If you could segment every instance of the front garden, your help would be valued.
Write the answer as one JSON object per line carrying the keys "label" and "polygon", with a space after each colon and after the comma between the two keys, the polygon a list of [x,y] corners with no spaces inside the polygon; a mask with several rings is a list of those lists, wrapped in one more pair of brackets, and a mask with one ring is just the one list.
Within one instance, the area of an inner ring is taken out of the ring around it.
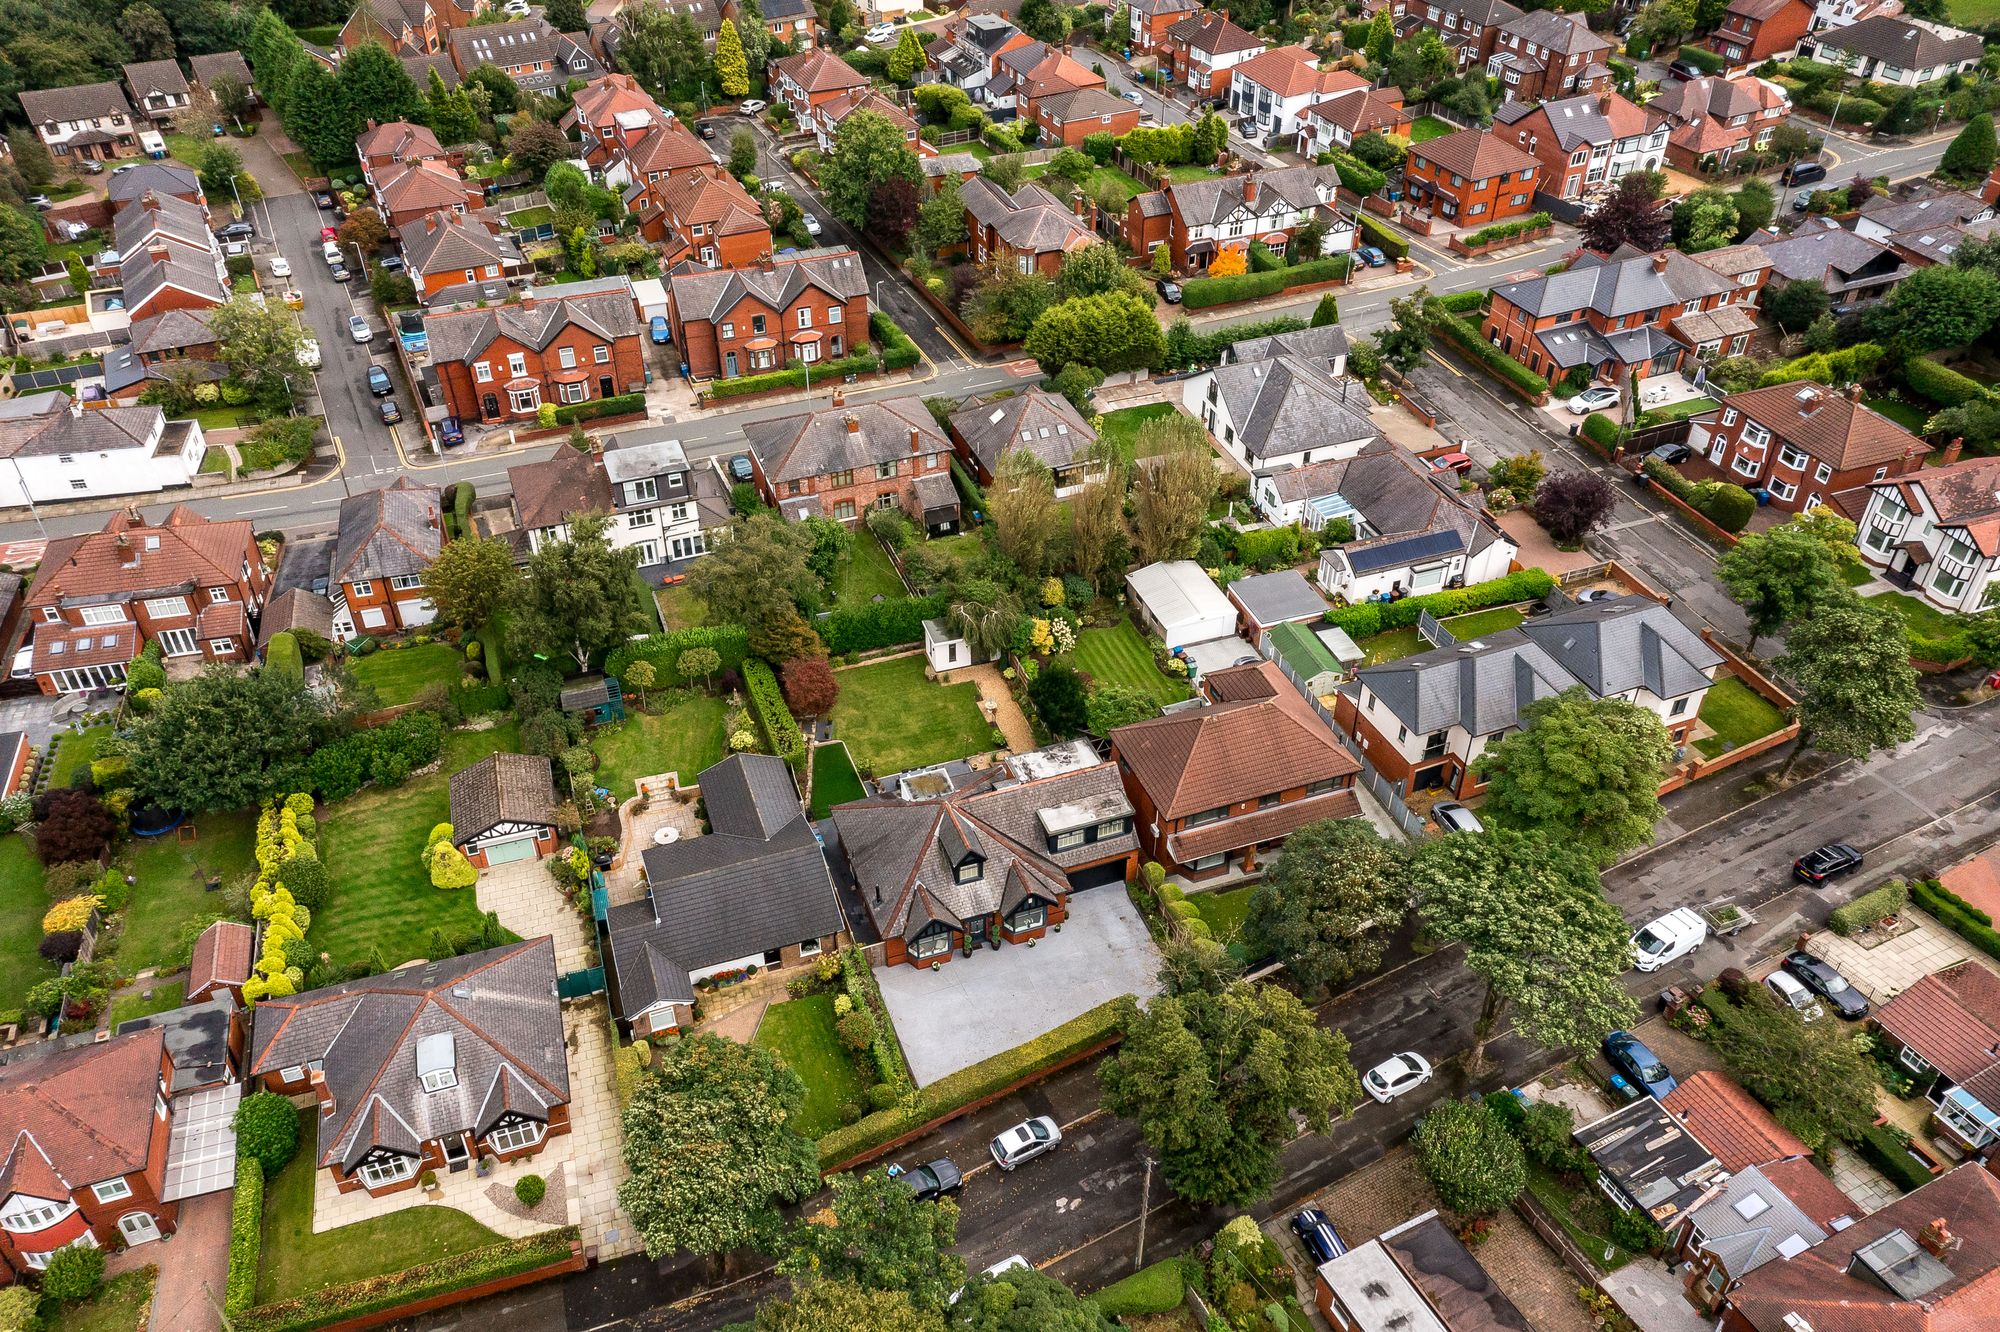
{"label": "front garden", "polygon": [[846,741],[855,763],[865,773],[883,775],[950,761],[995,748],[994,730],[981,712],[977,686],[970,681],[946,686],[926,679],[926,658],[915,655],[835,671],[840,692],[831,712],[835,737]]}
{"label": "front garden", "polygon": [[[1522,610],[1509,606],[1475,612],[1442,620],[1441,624],[1461,642],[1468,641],[1516,627],[1525,621],[1526,616]],[[1363,665],[1370,666],[1431,650],[1431,646],[1413,626],[1388,631],[1359,640],[1356,645],[1368,655]]]}
{"label": "front garden", "polygon": [[843,1110],[859,1110],[865,1086],[847,1049],[841,1043],[835,1008],[835,998],[846,999],[846,995],[817,994],[772,1005],[760,1020],[753,1043],[771,1050],[800,1076],[805,1086],[805,1102],[794,1123],[801,1134],[816,1139],[834,1128],[861,1117],[843,1118]]}
{"label": "front garden", "polygon": [[1785,723],[1784,713],[1735,676],[1721,676],[1705,694],[1697,717],[1716,734],[1695,740],[1695,749],[1705,757],[1712,758],[1755,741],[1780,729]]}

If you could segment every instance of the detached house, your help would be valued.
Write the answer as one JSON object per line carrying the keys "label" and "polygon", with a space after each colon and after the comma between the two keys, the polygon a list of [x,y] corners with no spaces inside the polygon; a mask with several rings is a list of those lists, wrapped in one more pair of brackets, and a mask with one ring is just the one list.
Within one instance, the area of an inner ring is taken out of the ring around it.
{"label": "detached house", "polygon": [[839,95],[869,86],[869,80],[829,51],[816,47],[772,62],[770,84],[774,98],[783,102],[803,127],[809,126],[813,108]]}
{"label": "detached house", "polygon": [[758,267],[677,273],[667,280],[672,337],[692,379],[731,378],[841,358],[869,345],[868,279],[858,255],[850,249],[825,249],[777,259],[766,256]]}
{"label": "detached house", "polygon": [[994,57],[992,76],[980,92],[985,106],[1002,119],[1012,113],[1032,119],[1042,100],[1085,89],[1104,89],[1104,78],[1058,49],[1037,41],[1009,47]]}
{"label": "detached house", "polygon": [[1350,148],[1358,137],[1371,133],[1409,139],[1414,118],[1405,104],[1402,90],[1393,86],[1379,89],[1341,89],[1307,107],[1300,120],[1299,152],[1315,157],[1326,152]]}
{"label": "detached house", "polygon": [[253,86],[253,77],[247,62],[239,51],[225,51],[189,56],[188,63],[193,84],[215,95],[218,81],[229,80],[249,91],[251,104],[256,105],[259,100]]}
{"label": "detached house", "polygon": [[166,59],[124,64],[122,68],[125,85],[131,95],[131,105],[156,124],[168,122],[179,111],[191,105],[191,93],[188,82],[176,60]]}
{"label": "detached house", "polygon": [[1614,49],[1612,42],[1588,29],[1585,14],[1538,9],[1502,23],[1485,66],[1487,77],[1500,79],[1504,95],[1515,100],[1548,100],[1604,92],[1611,88],[1611,73],[1607,61]]}
{"label": "detached house", "polygon": [[1035,100],[1032,116],[1040,131],[1038,142],[1052,146],[1080,148],[1088,136],[1098,133],[1120,136],[1139,126],[1141,115],[1140,108],[1098,86],[1045,94]]}
{"label": "detached house", "polygon": [[582,38],[558,32],[542,17],[529,17],[511,21],[452,29],[446,46],[461,77],[486,64],[499,69],[524,92],[551,92],[563,89],[571,78],[589,79],[603,75],[605,69]]}
{"label": "detached house", "polygon": [[1422,29],[1435,32],[1455,55],[1461,72],[1486,61],[1493,53],[1503,25],[1521,16],[1522,11],[1507,0],[1389,0],[1399,40],[1406,40]]}
{"label": "detached house", "polygon": [[1102,760],[1087,741],[1078,740],[1010,759],[935,797],[883,795],[834,807],[832,814],[861,898],[885,941],[884,964],[938,968],[958,954],[1037,939],[1067,919],[1071,892],[1125,881],[1139,870],[1135,814],[1115,764]]}
{"label": "detached house", "polygon": [[1128,5],[1129,21],[1129,45],[1135,53],[1164,55],[1169,47],[1169,34],[1172,28],[1186,16],[1203,12],[1196,0],[1134,0]]}
{"label": "detached house", "polygon": [[1034,42],[1001,15],[967,13],[946,22],[944,34],[926,48],[927,67],[939,81],[964,90],[975,104],[985,103],[985,87],[995,74],[999,56]]}
{"label": "detached house", "polygon": [[1531,107],[1510,100],[1495,111],[1496,134],[1512,134],[1513,141],[1541,164],[1538,189],[1560,198],[1574,201],[1609,189],[1630,171],[1659,171],[1666,160],[1669,134],[1665,117],[1649,107],[1643,109],[1616,93],[1610,92],[1545,102]]}
{"label": "detached house", "polygon": [[1353,249],[1355,235],[1354,224],[1334,208],[1339,176],[1332,166],[1297,166],[1170,184],[1164,190],[1138,196],[1127,206],[1126,231],[1128,244],[1142,254],[1165,242],[1175,270],[1201,272],[1225,251],[1246,251],[1253,240],[1280,252],[1290,245],[1295,234],[1318,216],[1328,224],[1320,255]]}
{"label": "detached house", "polygon": [[1682,170],[1703,171],[1723,168],[1744,153],[1764,150],[1774,130],[1790,116],[1791,100],[1783,88],[1769,81],[1744,75],[1733,78],[1707,76],[1685,81],[1670,81],[1647,105],[1648,111],[1664,116],[1669,126],[1667,161]]}
{"label": "detached house", "polygon": [[1261,510],[1275,522],[1296,521],[1315,532],[1342,518],[1350,524],[1355,539],[1321,549],[1316,578],[1321,588],[1352,603],[1387,593],[1424,594],[1458,584],[1473,585],[1505,576],[1518,549],[1474,497],[1459,495],[1453,474],[1433,471],[1399,445],[1378,438],[1351,455],[1278,470],[1257,477],[1252,490]]}
{"label": "detached house", "polygon": [[446,404],[461,421],[501,422],[536,419],[541,403],[571,404],[618,397],[644,389],[645,364],[631,282],[623,276],[523,290],[518,301],[495,307],[465,307],[430,312],[424,319],[431,357]]}
{"label": "detached house", "polygon": [[1410,207],[1425,215],[1433,225],[1476,230],[1532,212],[1534,192],[1544,187],[1539,160],[1498,132],[1467,127],[1411,147],[1406,165],[1404,181]]}
{"label": "detached house", "polygon": [[1977,69],[1984,48],[1979,36],[1927,20],[1880,15],[1820,33],[1815,38],[1817,59],[1846,68],[1860,79],[1903,87],[1913,87]]}
{"label": "detached house", "polygon": [[1234,24],[1226,14],[1197,9],[1168,26],[1162,60],[1172,79],[1188,88],[1196,97],[1204,101],[1228,98],[1232,69],[1266,50],[1263,40]]}
{"label": "detached house", "polygon": [[341,51],[350,51],[369,40],[381,43],[400,56],[441,52],[452,29],[467,25],[484,5],[472,0],[462,7],[453,0],[366,0],[354,10],[336,40]]}
{"label": "detached house", "polygon": [[[1241,357],[1185,380],[1181,401],[1190,414],[1198,416],[1230,460],[1254,477],[1273,470],[1353,455],[1379,436],[1367,416],[1374,403],[1359,381],[1334,372],[1319,347],[1335,342],[1320,330],[1300,330],[1322,336],[1307,339],[1285,334],[1253,352],[1238,350]],[[1338,339],[1343,356],[1345,335]],[[1337,326],[1324,326],[1339,335]]]}
{"label": "detached house", "polygon": [[23,601],[32,632],[34,678],[45,695],[104,688],[124,679],[126,665],[146,642],[158,640],[166,657],[237,661],[250,659],[252,646],[245,628],[268,596],[270,581],[248,520],[211,521],[178,504],[162,524],[150,524],[135,507],[114,514],[99,533],[51,539]]}
{"label": "detached house", "polygon": [[1369,82],[1349,70],[1320,71],[1317,57],[1302,45],[1272,48],[1230,68],[1229,107],[1242,118],[1241,133],[1269,144],[1300,132],[1306,109],[1338,93],[1368,90]]}
{"label": "detached house", "polygon": [[638,1037],[676,1033],[691,1020],[695,981],[748,969],[791,967],[839,949],[846,927],[821,846],[784,761],[769,755],[738,754],[702,771],[696,780],[713,831],[672,845],[646,847],[643,856],[646,897],[611,907],[607,920],[614,1003],[621,1021]]}
{"label": "detached house", "polygon": [[441,492],[437,487],[415,485],[405,475],[391,485],[351,496],[341,502],[328,584],[334,608],[333,626],[337,639],[350,639],[358,633],[390,634],[431,622],[436,610],[424,595],[422,576],[442,548]]}
{"label": "detached house", "polygon": [[1786,383],[1727,396],[1705,441],[1698,436],[1689,442],[1699,450],[1705,442],[1709,460],[1746,488],[1767,492],[1774,507],[1801,512],[1830,501],[1836,493],[1873,482],[1918,472],[1929,450],[1925,443],[1894,422],[1860,403],[1860,386],[1849,386],[1845,392],[1811,383]]}
{"label": "detached house", "polygon": [[1730,0],[1719,28],[1706,39],[1707,48],[1721,58],[1728,73],[1765,62],[1794,55],[1813,24],[1813,8],[1809,0]]}
{"label": "detached house", "polygon": [[959,455],[983,486],[992,486],[1004,457],[1017,450],[1028,451],[1052,471],[1056,498],[1065,498],[1106,477],[1108,464],[1096,455],[1097,435],[1064,397],[1034,387],[985,405],[974,400],[950,417],[950,431]]}
{"label": "detached house", "polygon": [[1857,234],[1876,241],[1893,243],[1901,234],[1940,227],[1951,228],[1991,220],[1995,208],[1977,195],[1962,191],[1927,187],[1904,197],[1891,195],[1871,197],[1862,207],[1852,226]]}
{"label": "detached house", "polygon": [[[817,17],[810,0],[768,0],[759,6],[764,26],[774,39],[785,42],[797,49],[814,44],[817,27]],[[740,24],[743,20],[741,0],[722,0],[721,13],[723,18]]]}
{"label": "detached house", "polygon": [[136,117],[119,84],[108,81],[52,89],[23,91],[18,96],[27,119],[51,154],[59,160],[113,160],[138,152]]}
{"label": "detached house", "polygon": [[953,444],[938,428],[921,398],[914,394],[849,405],[835,389],[830,410],[809,411],[775,419],[744,422],[743,429],[759,491],[791,521],[815,514],[853,524],[871,507],[899,508],[929,535],[946,535],[958,530],[960,502],[948,469]]}
{"label": "detached house", "polygon": [[980,264],[1000,263],[1023,273],[1039,272],[1052,278],[1059,272],[1063,258],[1070,252],[1094,244],[1097,238],[1079,214],[1085,206],[1080,198],[1074,209],[1065,206],[1043,187],[1033,182],[1022,183],[1011,196],[983,175],[962,181],[959,195],[967,217],[967,257]]}
{"label": "detached house", "polygon": [[[1593,377],[1622,386],[1633,372],[1644,377],[1678,370],[1689,348],[1668,330],[1683,314],[1728,304],[1736,288],[1718,273],[1667,252],[1609,259],[1587,252],[1564,272],[1495,286],[1481,328],[1488,341],[1555,384],[1577,367],[1587,368]],[[1669,279],[1677,261],[1685,266],[1682,290]],[[1740,336],[1747,340],[1756,322],[1745,312]]]}
{"label": "detached house", "polygon": [[317,1107],[315,1140],[301,1144],[341,1193],[364,1191],[376,1197],[417,1186],[421,1170],[464,1171],[478,1158],[510,1162],[539,1153],[549,1137],[570,1131],[570,1093],[553,940],[544,938],[424,963],[322,989],[262,1001],[252,1011],[248,1077],[284,1096],[309,1096]]}
{"label": "detached house", "polygon": [[1946,448],[1944,465],[1916,470],[1869,484],[1863,499],[1864,507],[1859,517],[1857,543],[1863,559],[1891,582],[1950,612],[1976,613],[1988,604],[1988,594],[2000,572],[2000,459],[1986,457],[1952,462],[1955,446]]}
{"label": "detached house", "polygon": [[688,264],[709,268],[746,268],[766,260],[773,251],[774,241],[762,207],[733,176],[697,172],[680,174],[669,181],[647,186],[632,199],[632,211],[639,217],[641,233],[662,247],[662,264],[669,270]]}
{"label": "detached house", "polygon": [[[205,457],[205,435],[195,419],[168,420],[161,408],[147,404],[89,408],[59,392],[51,394],[48,409],[0,419],[0,457],[12,464],[0,473],[0,508],[94,497],[155,493],[171,487],[192,485]],[[41,405],[33,398],[13,400]]]}
{"label": "detached house", "polygon": [[1254,870],[1295,830],[1319,820],[1357,816],[1361,808],[1351,785],[1360,765],[1273,663],[1267,661],[1208,673],[1203,684],[1211,705],[1125,726],[1111,732],[1112,752],[1134,808],[1142,849],[1170,873],[1195,878],[1226,873],[1232,864],[1246,872]]}
{"label": "detached house", "polygon": [[1789,238],[1762,241],[1761,247],[1771,267],[1770,282],[1780,287],[1792,281],[1811,280],[1822,284],[1837,315],[1886,298],[1914,268],[1891,246],[1838,226],[1830,219],[1819,219],[1820,225],[1807,224]]}

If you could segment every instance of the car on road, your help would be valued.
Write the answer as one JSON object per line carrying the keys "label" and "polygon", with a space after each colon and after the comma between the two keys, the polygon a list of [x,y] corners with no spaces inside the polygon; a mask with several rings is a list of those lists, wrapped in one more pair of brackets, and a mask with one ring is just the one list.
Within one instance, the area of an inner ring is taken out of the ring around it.
{"label": "car on road", "polygon": [[816,216],[808,212],[802,215],[802,226],[808,235],[815,238],[821,236],[823,229],[822,224]]}
{"label": "car on road", "polygon": [[366,319],[358,315],[352,315],[348,321],[348,330],[353,341],[357,343],[367,343],[372,341],[374,335],[373,330]]}
{"label": "car on road", "polygon": [[225,241],[238,240],[249,240],[255,236],[255,228],[248,222],[239,220],[225,225],[216,232],[217,236]]}
{"label": "car on road", "polygon": [[313,192],[313,198],[316,206],[323,210],[332,210],[335,206],[335,198],[331,192],[322,190]]}
{"label": "car on road", "polygon": [[283,278],[291,276],[292,268],[288,260],[281,255],[273,257],[270,263],[270,271],[273,277]]}
{"label": "car on road", "polygon": [[378,405],[378,410],[383,424],[394,424],[400,422],[402,418],[399,406],[393,398],[383,398]]}
{"label": "car on road", "polygon": [[1346,1247],[1324,1212],[1316,1207],[1307,1207],[1292,1215],[1288,1225],[1313,1260],[1315,1266],[1322,1265],[1345,1253]]}
{"label": "car on road", "polygon": [[444,447],[453,447],[464,443],[463,431],[458,419],[454,416],[445,416],[436,427],[438,440]]}
{"label": "car on road", "polygon": [[330,266],[329,274],[332,279],[339,283],[345,283],[351,280],[352,273],[343,262],[337,261]]}
{"label": "car on road", "polygon": [[1128,89],[1122,91],[1119,95],[1125,100],[1135,105],[1143,105],[1143,98],[1141,94],[1135,90]]}
{"label": "car on road", "polygon": [[1386,254],[1376,246],[1360,246],[1357,252],[1364,263],[1371,268],[1385,266],[1388,262]]}
{"label": "car on road", "polygon": [[1863,854],[1851,845],[1839,842],[1824,845],[1798,858],[1793,865],[1794,877],[1810,884],[1819,885],[1852,872],[1863,864]]}
{"label": "car on road", "polygon": [[991,1140],[989,1149],[996,1165],[1003,1171],[1011,1171],[1026,1161],[1055,1149],[1062,1140],[1061,1130],[1052,1117],[1037,1116],[1006,1130]]}
{"label": "car on road", "polygon": [[379,397],[386,397],[394,392],[394,386],[386,370],[381,365],[369,364],[366,373],[366,380],[370,393]]}
{"label": "car on road", "polygon": [[298,358],[301,365],[308,369],[318,369],[322,363],[322,354],[319,342],[312,338],[304,338],[300,344]]}
{"label": "car on road", "polygon": [[908,1187],[917,1201],[928,1201],[959,1193],[963,1184],[963,1176],[957,1165],[947,1158],[941,1158],[911,1169],[897,1169],[892,1172],[897,1179]]}
{"label": "car on road", "polygon": [[1392,1056],[1369,1070],[1361,1079],[1363,1087],[1369,1096],[1379,1103],[1386,1104],[1429,1081],[1433,1071],[1427,1060],[1413,1052],[1404,1052]]}
{"label": "car on road", "polygon": [[1826,181],[1827,177],[1827,168],[1819,161],[1797,161],[1786,167],[1780,174],[1781,185],[1790,187]]}
{"label": "car on road", "polygon": [[1786,955],[1782,964],[1783,968],[1808,988],[1831,1004],[1838,1016],[1847,1020],[1857,1020],[1867,1015],[1869,1008],[1868,1000],[1832,965],[1803,951],[1795,951]]}
{"label": "car on road", "polygon": [[338,238],[338,231],[332,227],[322,227],[319,233],[323,246],[330,243],[337,244]]}
{"label": "car on road", "polygon": [[1452,800],[1441,800],[1431,806],[1430,818],[1447,832],[1483,832],[1483,824],[1472,810],[1460,802]]}
{"label": "car on road", "polygon": [[661,314],[650,317],[649,324],[649,334],[651,342],[656,345],[665,345],[671,341],[670,327],[667,318]]}
{"label": "car on road", "polygon": [[34,651],[32,644],[27,644],[18,649],[12,658],[10,674],[10,680],[24,680],[32,678],[32,663]]}
{"label": "car on road", "polygon": [[1804,212],[1809,209],[1811,202],[1811,190],[1801,190],[1793,196],[1792,209],[1796,212]]}
{"label": "car on road", "polygon": [[47,210],[53,207],[52,200],[45,194],[36,194],[31,197],[30,202],[33,207],[38,210]]}
{"label": "car on road", "polygon": [[1619,398],[1618,390],[1610,386],[1600,385],[1589,388],[1568,400],[1567,409],[1571,414],[1584,415],[1617,405]]}
{"label": "car on road", "polygon": [[866,44],[873,45],[883,42],[895,36],[896,32],[896,24],[884,22],[872,26],[864,32],[863,40]]}
{"label": "car on road", "polygon": [[1680,81],[1690,81],[1705,77],[1704,72],[1701,68],[1686,60],[1678,59],[1668,65],[1668,72],[1671,78]]}
{"label": "car on road", "polygon": [[1790,1009],[1806,1022],[1815,1021],[1824,1016],[1824,1010],[1811,993],[1798,979],[1787,971],[1781,969],[1765,977],[1765,984],[1781,1006]]}
{"label": "car on road", "polygon": [[1660,445],[1649,451],[1647,456],[1669,465],[1676,465],[1686,461],[1692,456],[1692,449],[1686,443],[1668,443]]}
{"label": "car on road", "polygon": [[507,16],[518,18],[526,17],[532,12],[528,0],[508,0],[502,10]]}
{"label": "car on road", "polygon": [[1182,286],[1179,282],[1166,278],[1156,280],[1156,288],[1162,300],[1169,304],[1179,305],[1182,301],[1184,293]]}
{"label": "car on road", "polygon": [[1473,461],[1469,455],[1461,451],[1453,451],[1425,458],[1424,462],[1432,472],[1450,472],[1463,475],[1469,472],[1473,465]]}
{"label": "car on road", "polygon": [[1706,939],[1708,928],[1705,920],[1690,908],[1678,908],[1644,926],[1631,936],[1635,968],[1642,973],[1656,971],[1672,962],[1697,950]]}
{"label": "car on road", "polygon": [[741,114],[754,116],[764,111],[769,103],[761,99],[750,99],[740,103],[738,109]]}
{"label": "car on road", "polygon": [[1631,1083],[1658,1099],[1663,1099],[1679,1085],[1665,1065],[1638,1037],[1627,1031],[1617,1030],[1607,1035],[1601,1046],[1608,1062]]}

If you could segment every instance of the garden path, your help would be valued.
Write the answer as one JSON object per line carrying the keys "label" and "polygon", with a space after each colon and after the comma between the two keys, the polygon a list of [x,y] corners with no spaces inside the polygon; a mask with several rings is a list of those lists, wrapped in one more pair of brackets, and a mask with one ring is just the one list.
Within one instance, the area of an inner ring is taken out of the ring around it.
{"label": "garden path", "polygon": [[976,684],[982,703],[993,704],[993,719],[1004,735],[1009,749],[1017,754],[1030,752],[1036,748],[1033,731],[1025,714],[1012,695],[998,667],[990,663],[965,667],[940,674],[942,683],[955,684],[969,680]]}

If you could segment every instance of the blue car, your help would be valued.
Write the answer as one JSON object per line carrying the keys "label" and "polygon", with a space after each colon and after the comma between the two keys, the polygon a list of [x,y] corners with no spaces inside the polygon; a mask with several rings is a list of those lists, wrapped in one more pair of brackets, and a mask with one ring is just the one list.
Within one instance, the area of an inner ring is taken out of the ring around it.
{"label": "blue car", "polygon": [[1630,1032],[1619,1030],[1609,1034],[1603,1041],[1603,1051],[1610,1064],[1631,1083],[1658,1099],[1662,1099],[1676,1089],[1677,1082],[1660,1059],[1646,1045]]}
{"label": "blue car", "polygon": [[651,316],[649,327],[651,342],[655,345],[665,345],[671,341],[669,323],[665,316]]}
{"label": "blue car", "polygon": [[1360,257],[1369,267],[1377,267],[1384,266],[1387,262],[1386,256],[1382,250],[1373,246],[1360,246],[1358,252]]}
{"label": "blue car", "polygon": [[1316,1265],[1322,1265],[1347,1252],[1346,1246],[1323,1211],[1316,1207],[1308,1207],[1296,1213],[1288,1224]]}

